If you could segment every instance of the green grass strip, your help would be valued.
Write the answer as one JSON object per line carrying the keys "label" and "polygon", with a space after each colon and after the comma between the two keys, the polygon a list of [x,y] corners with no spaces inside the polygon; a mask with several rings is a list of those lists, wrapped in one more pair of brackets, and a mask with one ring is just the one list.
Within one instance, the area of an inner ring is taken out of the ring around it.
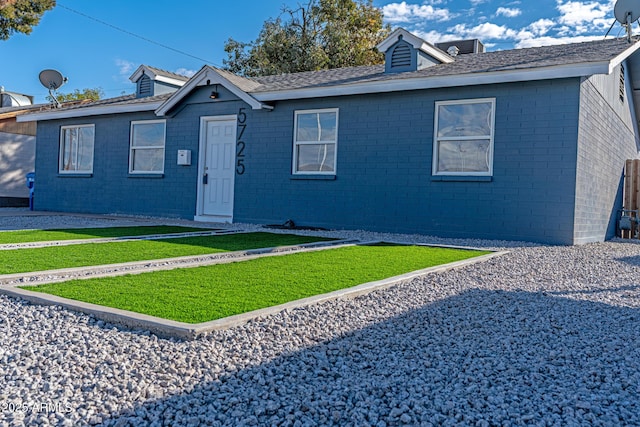
{"label": "green grass strip", "polygon": [[247,312],[402,274],[425,268],[479,256],[489,252],[418,246],[392,246],[356,246],[263,258],[233,263],[115,277],[73,281],[23,288],[68,298],[189,323],[199,323]]}
{"label": "green grass strip", "polygon": [[0,251],[0,274],[20,273],[65,268],[89,266],[195,255],[300,244],[305,243],[332,240],[318,237],[258,232],[224,235],[204,236],[164,239],[81,244],[75,245],[17,249]]}
{"label": "green grass strip", "polygon": [[62,229],[46,230],[30,230],[0,231],[0,244],[30,243],[35,242],[72,240],[76,240],[99,238],[111,238],[129,236],[137,236],[161,234],[180,233],[203,231],[208,231],[212,229],[177,226],[137,226],[133,227],[117,227],[95,228]]}

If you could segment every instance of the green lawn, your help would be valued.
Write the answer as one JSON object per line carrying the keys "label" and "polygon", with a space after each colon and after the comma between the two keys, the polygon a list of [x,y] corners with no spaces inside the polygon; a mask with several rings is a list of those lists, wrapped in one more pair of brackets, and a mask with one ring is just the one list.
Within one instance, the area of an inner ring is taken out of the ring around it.
{"label": "green lawn", "polygon": [[212,231],[212,229],[188,227],[176,226],[137,226],[133,227],[84,228],[72,229],[38,230],[0,231],[0,244],[28,243],[35,242],[99,238],[108,238],[128,236],[137,236],[161,234],[180,233],[200,231]]}
{"label": "green lawn", "polygon": [[299,253],[225,264],[106,278],[73,281],[23,288],[96,304],[113,307],[189,323],[198,323],[221,318],[357,285],[429,267],[482,255],[489,252],[418,246],[380,245],[376,246],[354,246],[311,252]]}
{"label": "green lawn", "polygon": [[225,235],[204,236],[151,240],[145,240],[99,243],[90,243],[74,245],[16,249],[0,251],[0,274],[7,274],[107,264],[205,254],[299,244],[320,241],[333,240],[319,237],[257,232]]}

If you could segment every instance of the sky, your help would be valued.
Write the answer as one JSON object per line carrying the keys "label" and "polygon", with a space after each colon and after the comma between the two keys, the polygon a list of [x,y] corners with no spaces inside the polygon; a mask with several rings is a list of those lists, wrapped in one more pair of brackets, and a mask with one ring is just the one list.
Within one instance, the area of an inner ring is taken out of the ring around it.
{"label": "sky", "polygon": [[[192,75],[204,65],[222,66],[225,58],[224,43],[229,37],[246,42],[255,40],[265,20],[278,17],[284,5],[294,7],[307,0],[186,0],[182,2],[163,0],[148,2],[124,0],[97,1],[93,0],[59,0],[56,7],[46,13],[30,35],[15,34],[7,41],[0,40],[0,85],[8,91],[32,95],[38,103],[44,102],[48,92],[38,81],[39,72],[44,69],[57,69],[69,80],[59,91],[65,93],[86,88],[101,88],[107,98],[135,92],[135,88],[129,79],[138,66],[143,64],[186,75]],[[573,1],[569,0],[524,0],[506,1],[480,0],[374,0],[373,4],[383,10],[385,21],[393,28],[402,27],[430,42],[472,38],[479,38],[488,50],[499,50],[602,39],[615,21],[613,16],[614,0]],[[609,34],[622,37],[625,32],[617,22]]]}

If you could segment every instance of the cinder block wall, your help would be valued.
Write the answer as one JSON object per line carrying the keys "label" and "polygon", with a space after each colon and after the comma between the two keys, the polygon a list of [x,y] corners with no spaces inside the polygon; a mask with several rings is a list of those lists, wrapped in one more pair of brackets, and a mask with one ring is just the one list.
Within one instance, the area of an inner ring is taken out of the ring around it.
{"label": "cinder block wall", "polygon": [[620,100],[620,66],[610,76],[598,75],[584,80],[581,85],[579,132],[577,164],[574,244],[602,241],[614,236],[618,209],[622,209],[622,191],[625,160],[638,157],[632,113],[629,104],[632,94],[627,84],[624,90],[624,97]]}
{"label": "cinder block wall", "polygon": [[[38,173],[37,209],[193,218],[196,208],[199,121],[201,116],[237,114],[241,107],[247,115],[244,156],[245,174],[236,176],[234,222],[280,223],[292,218],[297,224],[342,229],[361,229],[446,236],[518,240],[572,244],[580,88],[579,79],[558,80],[330,98],[277,102],[273,111],[253,110],[221,87],[219,100],[210,101],[206,87],[196,91],[168,117],[164,176],[157,178],[128,176],[130,121],[155,118],[152,112],[39,122],[36,166]],[[496,98],[496,116],[493,177],[489,180],[440,180],[431,176],[435,101],[480,98]],[[337,175],[334,179],[292,177],[293,120],[295,110],[339,107]],[[60,125],[96,123],[96,139],[93,176],[88,177],[68,177],[57,174]],[[176,166],[177,149],[192,149],[192,166]]]}
{"label": "cinder block wall", "polygon": [[[575,79],[421,91],[279,102],[274,111],[249,117],[246,137],[246,173],[236,179],[235,221],[262,223],[281,223],[291,218],[298,224],[334,228],[361,229],[446,236],[520,240],[567,244],[572,244],[580,81]],[[496,97],[494,175],[490,181],[440,181],[431,177],[434,106],[437,100]],[[294,110],[339,107],[339,116],[337,174],[335,180],[307,179],[291,176]]]}

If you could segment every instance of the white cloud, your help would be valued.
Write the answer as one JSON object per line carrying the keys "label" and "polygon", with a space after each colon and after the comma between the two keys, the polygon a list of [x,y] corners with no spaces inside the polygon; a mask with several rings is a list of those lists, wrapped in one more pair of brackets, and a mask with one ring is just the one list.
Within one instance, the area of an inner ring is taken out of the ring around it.
{"label": "white cloud", "polygon": [[514,46],[517,48],[523,48],[553,45],[567,44],[572,43],[585,42],[597,40],[603,40],[601,35],[596,36],[584,36],[562,37],[554,37],[546,36],[521,40]]}
{"label": "white cloud", "polygon": [[196,75],[197,70],[193,70],[181,67],[176,70],[175,73],[181,75],[188,77],[192,77],[195,73]]}
{"label": "white cloud", "polygon": [[488,2],[490,0],[470,0],[470,3],[475,6],[480,4]]}
{"label": "white cloud", "polygon": [[541,36],[546,34],[555,24],[555,22],[549,19],[540,19],[532,23],[527,27],[527,30],[531,31],[534,35]]}
{"label": "white cloud", "polygon": [[469,28],[464,24],[459,24],[449,29],[450,31],[460,35],[465,38],[476,38],[482,40],[495,40],[512,39],[517,36],[517,32],[505,26],[500,26],[489,22],[481,24]]}
{"label": "white cloud", "polygon": [[415,4],[407,4],[404,0],[400,3],[390,3],[382,7],[385,21],[391,23],[406,23],[424,20],[447,21],[455,16],[447,9],[435,8],[428,4],[419,5]]}
{"label": "white cloud", "polygon": [[119,70],[119,74],[122,76],[126,76],[128,78],[131,73],[133,72],[136,67],[136,64],[132,62],[125,60],[121,59],[117,59],[116,58],[115,63]]}
{"label": "white cloud", "polygon": [[504,16],[510,18],[519,16],[521,14],[521,10],[516,8],[512,8],[500,7],[496,10],[496,16]]}
{"label": "white cloud", "polygon": [[608,27],[607,22],[612,21],[613,13],[613,6],[614,2],[610,0],[604,4],[596,1],[583,2],[579,1],[566,1],[558,0],[557,5],[557,9],[561,13],[558,22],[574,29],[575,33],[585,32],[592,28],[599,28]]}
{"label": "white cloud", "polygon": [[443,42],[462,39],[459,35],[451,34],[444,34],[437,31],[432,30],[427,32],[421,31],[412,31],[412,33],[421,38],[433,44]]}

